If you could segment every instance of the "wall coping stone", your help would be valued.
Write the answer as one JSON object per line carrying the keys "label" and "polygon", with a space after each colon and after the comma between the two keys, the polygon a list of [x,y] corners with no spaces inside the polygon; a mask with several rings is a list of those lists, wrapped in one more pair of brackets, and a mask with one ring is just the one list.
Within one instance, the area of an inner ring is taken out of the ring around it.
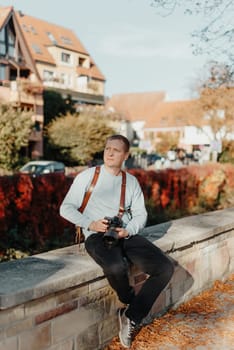
{"label": "wall coping stone", "polygon": [[[0,310],[6,309],[65,289],[89,283],[104,278],[102,270],[84,251],[82,243],[80,252],[78,245],[74,245],[17,260],[0,263]],[[169,253],[177,250],[181,250],[198,242],[207,240],[214,236],[230,231],[234,228],[234,208],[219,210],[199,215],[186,217],[161,224],[147,227],[141,233],[163,250]]]}

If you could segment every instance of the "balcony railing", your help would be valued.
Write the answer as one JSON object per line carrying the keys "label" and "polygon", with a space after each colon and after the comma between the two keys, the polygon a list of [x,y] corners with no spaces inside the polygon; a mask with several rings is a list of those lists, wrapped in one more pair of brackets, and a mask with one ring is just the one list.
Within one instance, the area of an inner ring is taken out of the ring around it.
{"label": "balcony railing", "polygon": [[23,103],[35,106],[35,105],[39,105],[42,106],[43,104],[42,91],[43,93],[43,87],[40,83],[34,82],[29,81],[31,80],[25,79],[18,79],[14,81],[1,81],[0,84],[0,95],[3,100],[7,102],[16,103],[20,104]]}
{"label": "balcony railing", "polygon": [[42,94],[43,90],[43,85],[38,82],[33,82],[27,79],[18,79],[16,82],[18,91],[24,92],[28,94]]}
{"label": "balcony railing", "polygon": [[104,88],[105,87],[100,84],[94,81],[90,81],[83,84],[72,84],[67,82],[63,79],[55,78],[56,77],[47,80],[44,80],[43,83],[44,87],[61,90],[70,90],[74,92],[75,93],[83,93],[93,95],[103,95]]}

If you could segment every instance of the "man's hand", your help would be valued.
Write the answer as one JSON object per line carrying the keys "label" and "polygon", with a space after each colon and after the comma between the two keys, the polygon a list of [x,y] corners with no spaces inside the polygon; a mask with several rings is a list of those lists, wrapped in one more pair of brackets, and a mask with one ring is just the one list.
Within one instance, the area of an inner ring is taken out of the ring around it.
{"label": "man's hand", "polygon": [[107,231],[108,225],[108,221],[104,219],[101,219],[97,221],[93,221],[89,226],[89,230],[92,231],[105,233]]}
{"label": "man's hand", "polygon": [[116,232],[118,233],[118,237],[120,238],[124,238],[129,237],[129,234],[127,230],[123,228],[116,228]]}

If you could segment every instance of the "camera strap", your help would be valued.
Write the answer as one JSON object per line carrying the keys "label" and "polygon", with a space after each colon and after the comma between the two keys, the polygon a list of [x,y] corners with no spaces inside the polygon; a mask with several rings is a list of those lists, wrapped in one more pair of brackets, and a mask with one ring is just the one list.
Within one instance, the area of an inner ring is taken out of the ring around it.
{"label": "camera strap", "polygon": [[120,203],[118,216],[119,216],[121,219],[123,215],[125,210],[125,200],[126,184],[126,172],[122,171],[121,170],[122,176],[121,193],[120,199]]}
{"label": "camera strap", "polygon": [[[100,170],[100,166],[96,166],[94,175],[90,184],[86,192],[85,193],[82,203],[79,209],[77,210],[82,213],[83,213],[84,210],[86,206],[94,188],[97,182],[99,176]],[[83,229],[79,226],[76,226],[76,230],[75,243],[78,243],[80,248],[81,239],[84,240],[84,236],[82,230]]]}

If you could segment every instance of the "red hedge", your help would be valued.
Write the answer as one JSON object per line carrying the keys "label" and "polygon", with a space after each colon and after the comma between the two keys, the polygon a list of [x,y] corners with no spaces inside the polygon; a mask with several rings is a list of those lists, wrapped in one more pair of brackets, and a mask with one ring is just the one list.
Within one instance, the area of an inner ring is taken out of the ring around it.
{"label": "red hedge", "polygon": [[229,206],[230,200],[234,195],[234,166],[230,164],[210,163],[205,165],[194,165],[177,169],[168,169],[157,171],[147,171],[134,169],[128,171],[137,177],[143,190],[146,200],[150,202],[154,207],[155,212],[159,212],[163,210],[169,210],[171,213],[177,210],[190,214],[196,213],[197,208],[208,210],[213,210]]}
{"label": "red hedge", "polygon": [[[0,251],[10,247],[29,251],[32,253],[74,243],[74,226],[59,216],[59,207],[74,178],[59,174],[50,174],[33,178],[27,175],[17,174],[18,175],[0,177]],[[153,217],[166,211],[171,213],[171,218],[177,210],[181,213],[192,214],[198,210],[214,210],[230,205],[230,195],[233,199],[234,189],[234,166],[211,163],[203,166],[195,165],[175,170],[169,169],[158,171],[147,171],[140,169],[132,169],[128,171],[137,177],[143,190],[148,208],[150,207],[151,215]]]}
{"label": "red hedge", "polygon": [[22,249],[25,247],[31,252],[49,249],[53,245],[60,245],[72,243],[74,240],[74,226],[59,216],[59,207],[72,181],[72,179],[61,174],[50,174],[33,178],[27,175],[21,174],[16,175],[0,177],[0,242],[2,250],[8,247],[12,247]]}

